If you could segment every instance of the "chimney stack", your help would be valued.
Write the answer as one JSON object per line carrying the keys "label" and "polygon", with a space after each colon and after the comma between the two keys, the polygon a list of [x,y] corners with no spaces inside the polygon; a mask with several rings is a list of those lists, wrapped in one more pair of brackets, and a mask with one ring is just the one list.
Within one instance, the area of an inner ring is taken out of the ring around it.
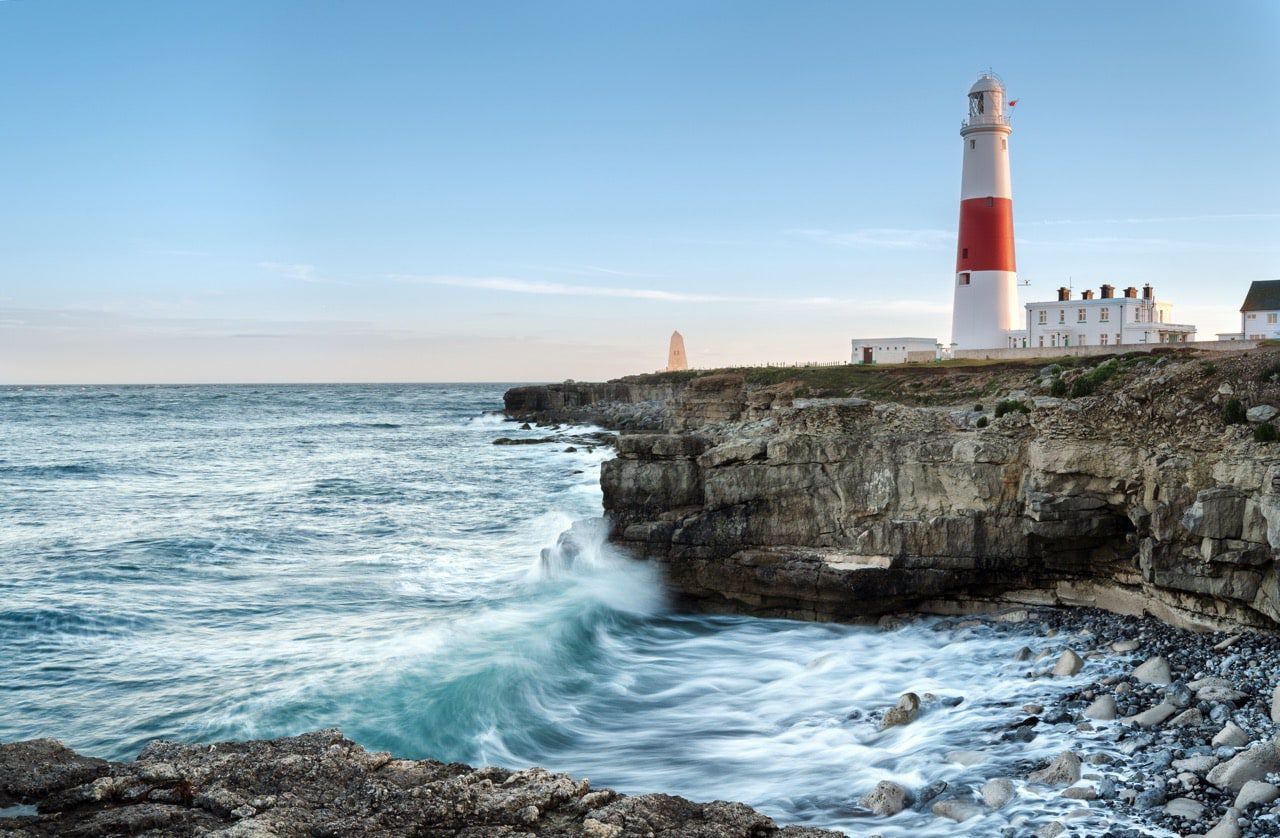
{"label": "chimney stack", "polygon": [[1108,284],[1101,285],[1100,293],[1101,299],[1113,299],[1114,295],[1115,287]]}
{"label": "chimney stack", "polygon": [[1058,301],[1067,301],[1071,299],[1071,290],[1066,287],[1060,287],[1058,290]]}
{"label": "chimney stack", "polygon": [[1086,290],[1082,292],[1082,300],[1092,300],[1094,297],[1094,292],[1091,290]]}
{"label": "chimney stack", "polygon": [[1138,289],[1132,286],[1124,289],[1124,294],[1125,298],[1136,299],[1137,297]]}
{"label": "chimney stack", "polygon": [[1143,286],[1143,300],[1154,300],[1154,291],[1152,285],[1148,283]]}

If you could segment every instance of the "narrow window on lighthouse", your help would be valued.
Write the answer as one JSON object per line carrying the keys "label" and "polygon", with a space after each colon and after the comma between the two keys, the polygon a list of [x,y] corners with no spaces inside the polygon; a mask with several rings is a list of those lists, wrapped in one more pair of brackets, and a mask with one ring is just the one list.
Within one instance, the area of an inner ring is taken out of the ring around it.
{"label": "narrow window on lighthouse", "polygon": [[1002,138],[1001,142],[1002,146],[1002,150],[1007,150],[1007,140]]}
{"label": "narrow window on lighthouse", "polygon": [[976,140],[970,139],[969,144],[970,149],[975,149],[976,147]]}
{"label": "narrow window on lighthouse", "polygon": [[967,247],[962,249],[962,259],[969,259],[969,251]]}
{"label": "narrow window on lighthouse", "polygon": [[[970,275],[967,271],[958,275],[958,281],[959,285],[966,286],[970,284]],[[967,249],[965,254],[967,258]]]}

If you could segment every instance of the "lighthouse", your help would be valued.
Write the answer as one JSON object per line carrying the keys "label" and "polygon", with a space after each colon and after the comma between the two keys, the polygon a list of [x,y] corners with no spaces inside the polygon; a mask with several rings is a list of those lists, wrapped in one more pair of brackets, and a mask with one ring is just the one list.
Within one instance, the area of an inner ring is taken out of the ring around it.
{"label": "lighthouse", "polygon": [[1012,130],[1005,109],[1004,83],[995,75],[986,72],[971,88],[968,95],[968,118],[962,123],[963,167],[953,312],[952,343],[959,350],[1004,348],[1013,345],[1013,333],[1021,326],[1021,313],[1018,307],[1008,140]]}

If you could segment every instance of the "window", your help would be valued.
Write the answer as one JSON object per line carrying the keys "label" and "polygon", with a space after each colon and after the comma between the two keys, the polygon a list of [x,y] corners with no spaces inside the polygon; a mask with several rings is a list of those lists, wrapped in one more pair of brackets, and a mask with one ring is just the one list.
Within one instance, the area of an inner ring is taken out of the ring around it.
{"label": "window", "polygon": [[1058,336],[1055,334],[1051,336],[1051,345],[1055,348],[1058,344]]}
{"label": "window", "polygon": [[1039,347],[1044,347],[1044,337],[1040,335],[1039,340]]}
{"label": "window", "polygon": [[958,284],[962,286],[968,286],[970,283],[970,273],[966,272],[958,274]]}
{"label": "window", "polygon": [[1058,324],[1065,324],[1065,309],[1060,309],[1058,313]]}
{"label": "window", "polygon": [[1267,324],[1277,324],[1277,313],[1267,313]]}
{"label": "window", "polygon": [[966,248],[962,248],[962,258],[967,259],[968,259],[969,255],[969,250],[966,246]]}
{"label": "window", "polygon": [[1122,342],[1120,333],[1116,333],[1115,336],[1115,344],[1119,346]]}
{"label": "window", "polygon": [[986,207],[994,207],[994,197],[986,197]]}
{"label": "window", "polygon": [[1109,307],[1102,307],[1100,310],[1100,322],[1109,322]]}
{"label": "window", "polygon": [[1007,139],[1003,139],[1001,140],[1002,150],[1007,150]]}
{"label": "window", "polygon": [[1047,310],[1039,310],[1038,313],[1038,324],[1043,325],[1047,324]]}
{"label": "window", "polygon": [[969,145],[970,149],[975,149],[976,147],[976,141],[972,139],[969,141]]}
{"label": "window", "polygon": [[1247,319],[1252,320],[1256,319],[1256,314],[1254,313],[1250,313],[1248,314],[1247,315]]}
{"label": "window", "polygon": [[1102,333],[1099,338],[1099,345],[1108,345],[1108,334]]}
{"label": "window", "polygon": [[1087,321],[1087,309],[1081,307],[1078,311],[1078,322],[1082,323]]}

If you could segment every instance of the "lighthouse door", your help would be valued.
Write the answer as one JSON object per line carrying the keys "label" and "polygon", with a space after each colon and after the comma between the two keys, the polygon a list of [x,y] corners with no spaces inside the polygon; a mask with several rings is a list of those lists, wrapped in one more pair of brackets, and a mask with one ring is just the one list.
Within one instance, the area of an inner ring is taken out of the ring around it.
{"label": "lighthouse door", "polygon": [[870,347],[863,347],[863,355],[862,364],[869,364],[873,363],[873,349]]}

